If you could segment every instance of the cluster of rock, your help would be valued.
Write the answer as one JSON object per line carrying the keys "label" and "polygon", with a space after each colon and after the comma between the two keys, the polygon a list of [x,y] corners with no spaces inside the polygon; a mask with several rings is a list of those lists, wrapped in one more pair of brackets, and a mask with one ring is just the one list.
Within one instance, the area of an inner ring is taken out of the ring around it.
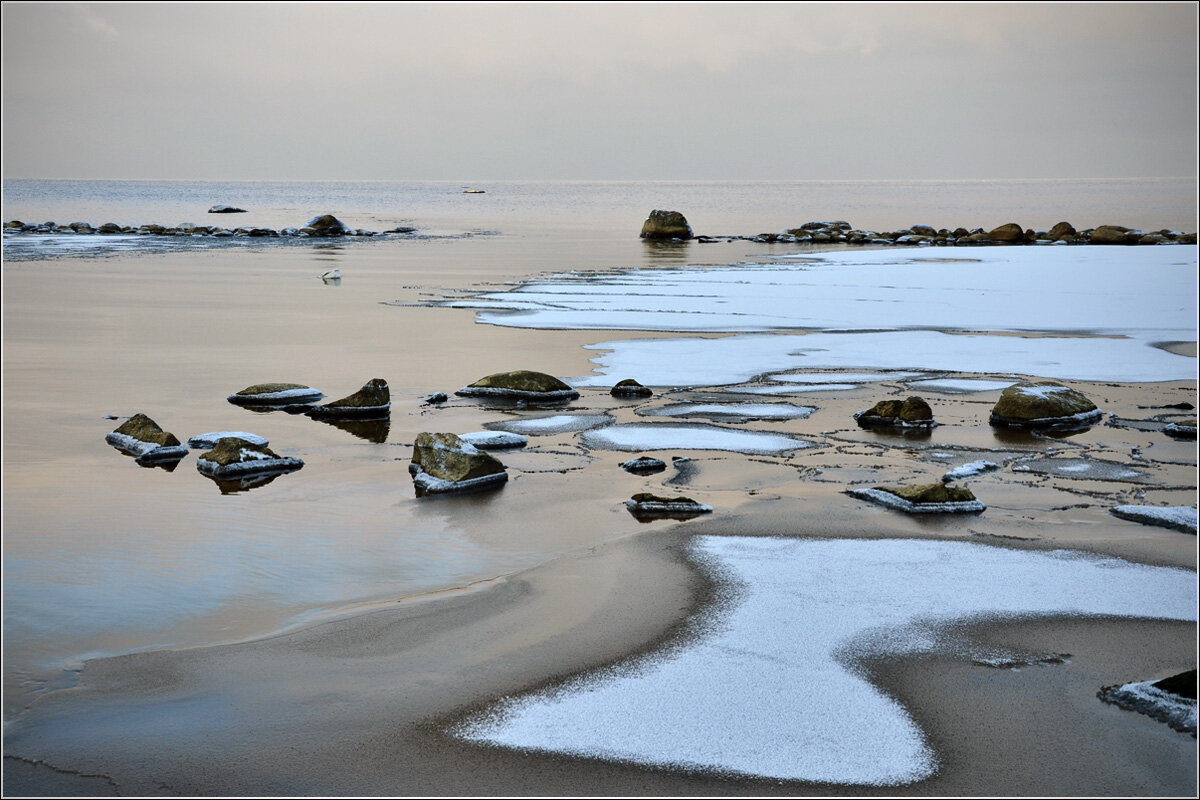
{"label": "cluster of rock", "polygon": [[763,233],[753,236],[695,236],[684,215],[676,211],[653,210],[643,225],[640,238],[661,241],[684,241],[694,239],[699,242],[742,240],[771,243],[832,244],[888,246],[1074,245],[1078,244],[1119,245],[1197,244],[1197,234],[1165,229],[1148,231],[1116,225],[1104,225],[1090,229],[1078,230],[1068,222],[1059,222],[1048,230],[1041,231],[1023,227],[1017,223],[1008,223],[992,229],[958,227],[950,229],[921,224],[894,231],[878,231],[854,228],[848,221],[813,221],[776,233]]}
{"label": "cluster of rock", "polygon": [[134,456],[141,465],[174,465],[187,455],[189,447],[206,451],[198,457],[197,468],[201,473],[217,479],[244,477],[250,475],[279,474],[300,469],[303,465],[302,459],[281,456],[268,448],[266,439],[251,433],[226,431],[200,434],[189,439],[186,448],[173,433],[165,431],[146,414],[136,413],[106,436],[106,442],[120,450]]}
{"label": "cluster of rock", "polygon": [[[95,227],[86,222],[74,222],[67,224],[59,224],[52,221],[36,224],[12,220],[4,224],[5,230],[45,234],[142,235],[165,236],[209,236],[218,238],[291,237],[303,238],[314,237],[368,237],[377,235],[381,232],[353,228],[346,225],[332,215],[315,216],[300,227],[290,227],[279,230],[257,226],[245,226],[231,227],[197,225],[193,223],[183,223],[173,226],[145,224],[136,227],[119,225],[111,222]],[[381,233],[412,234],[416,228],[398,227]],[[208,213],[240,213],[242,209],[214,210],[221,207],[214,207]]]}

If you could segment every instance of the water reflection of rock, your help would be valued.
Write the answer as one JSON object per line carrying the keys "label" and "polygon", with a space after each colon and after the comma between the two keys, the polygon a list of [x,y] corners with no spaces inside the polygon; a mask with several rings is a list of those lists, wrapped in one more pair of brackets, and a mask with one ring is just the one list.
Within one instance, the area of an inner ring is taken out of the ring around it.
{"label": "water reflection of rock", "polygon": [[377,444],[385,443],[390,431],[390,417],[385,417],[381,419],[359,420],[332,419],[311,417],[319,422],[326,424],[344,431],[358,438]]}
{"label": "water reflection of rock", "polygon": [[225,479],[216,478],[204,475],[215,484],[223,495],[234,494],[267,485],[283,475],[296,471],[299,467],[292,469],[281,470],[267,473],[259,473],[239,478]]}

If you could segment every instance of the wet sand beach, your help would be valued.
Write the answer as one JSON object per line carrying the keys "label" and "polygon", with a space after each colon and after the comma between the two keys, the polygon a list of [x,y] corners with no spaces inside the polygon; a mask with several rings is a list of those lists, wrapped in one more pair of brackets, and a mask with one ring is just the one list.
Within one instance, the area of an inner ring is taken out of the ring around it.
{"label": "wet sand beach", "polygon": [[[491,372],[529,368],[568,378],[592,374],[596,343],[616,338],[666,339],[673,333],[530,329],[477,324],[474,310],[428,305],[553,270],[729,264],[778,251],[744,242],[657,248],[604,238],[568,258],[514,235],[394,246],[372,242],[4,263],[4,528],[6,584],[4,793],[8,795],[395,795],[1195,795],[1196,739],[1096,699],[1100,686],[1162,678],[1196,666],[1195,621],[1056,616],[963,622],[949,639],[1034,656],[1069,653],[1064,662],[999,669],[975,664],[961,648],[866,660],[856,666],[909,711],[939,760],[933,776],[903,785],[828,784],[735,776],[473,744],[450,735],[452,727],[504,698],[557,685],[582,673],[688,644],[725,589],[688,555],[695,536],[946,540],[1040,553],[1068,549],[1196,572],[1196,536],[1118,519],[1108,509],[1121,504],[1196,506],[1196,445],[1163,435],[1163,421],[1194,415],[1197,381],[1068,381],[1113,418],[1078,434],[1056,437],[993,429],[986,420],[1001,391],[921,390],[942,425],[918,436],[860,429],[852,415],[880,400],[915,393],[904,379],[876,378],[833,392],[803,386],[773,396],[659,386],[650,400],[620,400],[593,386],[566,407],[512,408],[454,396],[453,391]],[[812,407],[807,417],[718,422],[724,428],[794,436],[809,446],[773,454],[667,448],[649,451],[672,465],[659,475],[635,476],[618,467],[635,453],[586,446],[574,431],[531,435],[526,448],[498,453],[512,476],[497,492],[417,499],[406,466],[420,431],[471,431],[559,414],[603,415],[613,424],[645,423],[670,404],[740,401]],[[261,433],[276,451],[305,459],[304,468],[258,488],[226,495],[195,470],[195,452],[172,471],[139,467],[103,442],[120,417],[141,410],[181,437],[223,428]],[[265,380],[310,382],[334,400],[375,376],[389,381],[393,411],[383,428],[339,427],[279,412],[260,415],[225,403],[229,393]],[[845,495],[849,486],[937,481],[949,467],[983,457],[1002,468],[965,481],[989,507],[983,514],[918,519]],[[640,491],[687,494],[715,511],[690,521],[637,521],[622,503]],[[1094,461],[1137,473],[1079,475],[1019,469],[1040,458]],[[937,373],[945,379],[999,381],[1040,374]],[[316,277],[334,266],[346,276],[338,286]],[[444,405],[424,401],[437,390],[451,395]],[[1171,347],[1194,360],[1194,341]]]}

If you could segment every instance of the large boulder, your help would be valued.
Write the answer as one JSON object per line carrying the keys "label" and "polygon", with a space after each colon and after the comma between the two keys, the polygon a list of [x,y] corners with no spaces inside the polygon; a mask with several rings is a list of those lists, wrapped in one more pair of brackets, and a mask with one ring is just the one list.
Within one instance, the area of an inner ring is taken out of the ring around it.
{"label": "large boulder", "polygon": [[625,379],[620,381],[611,388],[610,393],[612,397],[627,398],[640,398],[649,397],[653,394],[652,390],[644,386],[634,379]]}
{"label": "large boulder", "polygon": [[561,380],[544,373],[525,370],[517,370],[509,372],[492,374],[456,391],[456,395],[551,401],[572,400],[579,398],[579,393]]}
{"label": "large boulder", "polygon": [[328,214],[311,218],[301,229],[311,236],[337,236],[349,234],[353,230],[332,215]]}
{"label": "large boulder", "polygon": [[693,238],[693,232],[685,217],[678,211],[652,210],[643,225],[640,235],[642,239],[661,240],[679,239],[686,240]]}
{"label": "large boulder", "polygon": [[305,413],[311,417],[321,419],[376,419],[390,415],[390,393],[387,381],[374,377],[353,394],[327,404],[311,408]]}
{"label": "large boulder", "polygon": [[1089,239],[1089,243],[1094,244],[1123,245],[1130,243],[1127,234],[1130,229],[1116,225],[1102,225],[1094,230]]}
{"label": "large boulder", "polygon": [[204,452],[197,458],[197,470],[211,477],[221,479],[256,474],[289,472],[299,469],[303,466],[303,461],[297,458],[281,456],[264,445],[254,443],[238,437],[230,437],[220,438],[211,449]]}
{"label": "large boulder", "polygon": [[1059,240],[1071,241],[1075,239],[1077,235],[1077,230],[1068,222],[1062,221],[1055,224],[1047,233],[1047,238],[1053,241],[1061,241]]}
{"label": "large boulder", "polygon": [[301,405],[315,403],[324,397],[323,393],[313,387],[302,384],[281,382],[271,382],[269,383],[255,384],[227,397],[230,403],[249,406],[270,406]]}
{"label": "large boulder", "polygon": [[1088,427],[1098,421],[1104,414],[1088,398],[1078,391],[1052,381],[1031,383],[1020,383],[1006,388],[992,410],[989,422],[992,426],[1037,429],[1071,429]]}
{"label": "large boulder", "polygon": [[902,401],[896,399],[880,401],[870,409],[856,413],[854,418],[862,428],[931,428],[936,426],[931,408],[925,400],[915,395]]}
{"label": "large boulder", "polygon": [[105,437],[106,442],[115,447],[136,457],[141,462],[177,461],[184,457],[188,451],[174,434],[165,431],[153,420],[144,414],[137,412]]}
{"label": "large boulder", "polygon": [[992,230],[986,234],[987,239],[994,241],[1009,243],[1019,243],[1024,241],[1025,235],[1024,229],[1018,224],[1014,223],[1008,223]]}
{"label": "large boulder", "polygon": [[421,432],[416,438],[409,469],[419,493],[424,494],[470,491],[495,487],[507,481],[507,475],[503,463],[489,454],[481,451],[452,433],[435,433]]}

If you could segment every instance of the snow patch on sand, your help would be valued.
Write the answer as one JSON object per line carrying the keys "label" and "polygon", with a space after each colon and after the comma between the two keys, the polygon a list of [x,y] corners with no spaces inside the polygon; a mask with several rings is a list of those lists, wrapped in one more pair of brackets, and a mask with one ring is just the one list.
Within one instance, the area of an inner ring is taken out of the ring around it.
{"label": "snow patch on sand", "polygon": [[703,424],[659,423],[631,423],[615,425],[585,432],[580,438],[584,445],[593,448],[632,452],[660,450],[718,450],[760,455],[775,454],[815,446],[810,442],[782,435]]}
{"label": "snow patch on sand", "polygon": [[736,588],[720,601],[714,616],[686,645],[577,679],[564,686],[505,701],[489,713],[471,719],[454,732],[466,740],[508,747],[654,765],[791,780],[891,786],[919,781],[937,769],[937,757],[904,707],[869,683],[853,666],[856,656],[880,653],[918,653],[937,648],[942,625],[985,615],[1015,618],[1043,614],[1106,615],[1196,620],[1196,574],[1185,570],[1138,565],[1116,559],[1068,551],[1026,552],[961,542],[901,540],[869,541],[702,536],[693,540],[693,556],[724,585]]}

